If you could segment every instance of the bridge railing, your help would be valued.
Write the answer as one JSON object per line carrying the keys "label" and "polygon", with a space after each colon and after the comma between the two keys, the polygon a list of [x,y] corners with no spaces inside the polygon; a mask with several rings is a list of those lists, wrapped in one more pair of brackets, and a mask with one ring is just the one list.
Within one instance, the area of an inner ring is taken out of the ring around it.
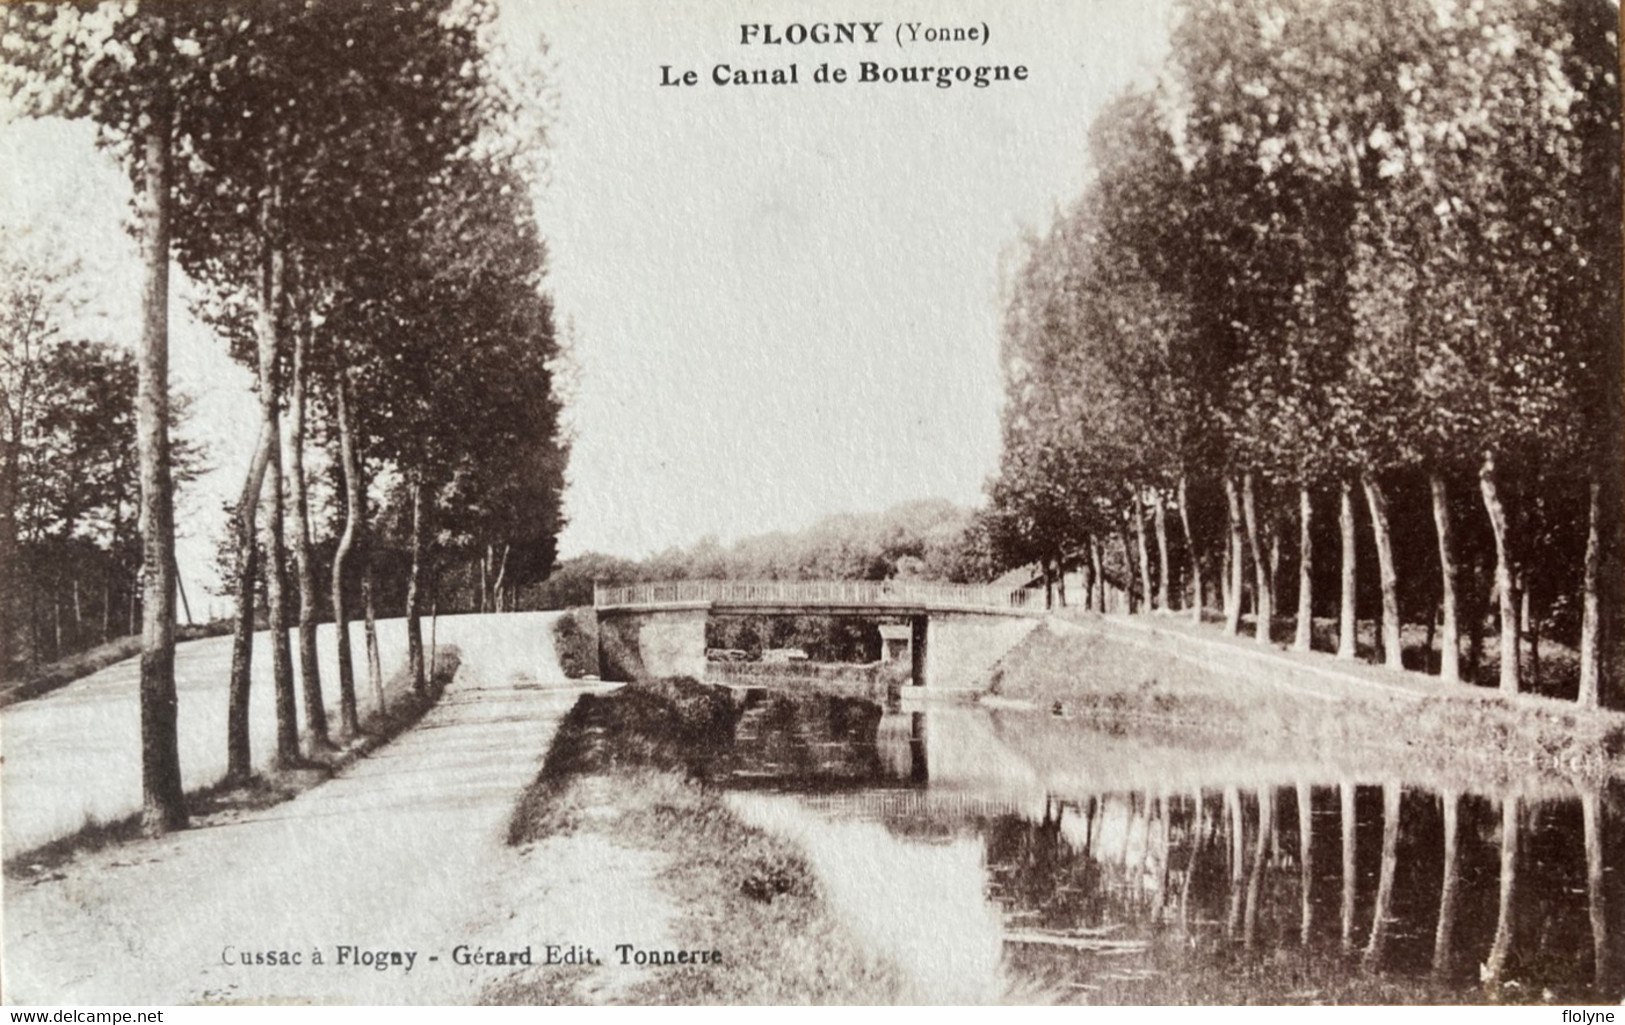
{"label": "bridge railing", "polygon": [[598,608],[701,602],[736,605],[806,605],[924,606],[1036,610],[1043,608],[1044,596],[1042,589],[1008,588],[915,581],[797,580],[742,581],[738,580],[680,580],[619,585],[594,585],[594,605]]}

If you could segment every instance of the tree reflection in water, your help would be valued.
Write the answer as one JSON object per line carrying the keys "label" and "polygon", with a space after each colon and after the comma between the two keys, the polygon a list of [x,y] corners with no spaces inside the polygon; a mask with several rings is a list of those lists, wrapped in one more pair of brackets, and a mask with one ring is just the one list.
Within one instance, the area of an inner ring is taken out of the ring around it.
{"label": "tree reflection in water", "polygon": [[[983,892],[1005,921],[1006,972],[1034,977],[1061,996],[1124,1002],[1378,1000],[1430,1003],[1455,1000],[1621,999],[1625,992],[1608,911],[1625,905],[1619,853],[1625,849],[1625,786],[1489,794],[1388,779],[1377,784],[1309,767],[1298,779],[1213,779],[1199,785],[1093,788],[1049,765],[1027,763],[974,732],[975,715],[959,710],[946,730],[930,711],[899,715],[847,699],[802,699],[758,701],[759,714],[743,716],[733,764],[736,784],[804,792],[807,807],[828,818],[879,821],[895,848],[977,836],[985,849]],[[819,868],[820,872],[885,871],[885,850]],[[944,753],[943,744],[973,746]]]}
{"label": "tree reflection in water", "polygon": [[1451,976],[1453,937],[1456,916],[1457,896],[1461,877],[1458,844],[1461,796],[1452,789],[1440,793],[1444,836],[1444,851],[1443,870],[1438,912],[1436,920],[1432,973],[1435,980],[1442,981]]}

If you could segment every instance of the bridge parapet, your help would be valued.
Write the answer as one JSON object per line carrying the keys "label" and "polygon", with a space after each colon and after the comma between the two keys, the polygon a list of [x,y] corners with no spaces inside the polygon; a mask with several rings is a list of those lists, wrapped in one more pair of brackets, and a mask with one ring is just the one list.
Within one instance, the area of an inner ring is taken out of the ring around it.
{"label": "bridge parapet", "polygon": [[882,610],[892,606],[900,610],[955,610],[1024,615],[1041,614],[1044,610],[1044,591],[1034,588],[1007,588],[914,581],[800,580],[741,581],[737,580],[681,580],[608,586],[594,583],[594,605],[596,609],[633,608],[691,603],[738,607],[804,607],[811,611],[820,607],[861,607]]}

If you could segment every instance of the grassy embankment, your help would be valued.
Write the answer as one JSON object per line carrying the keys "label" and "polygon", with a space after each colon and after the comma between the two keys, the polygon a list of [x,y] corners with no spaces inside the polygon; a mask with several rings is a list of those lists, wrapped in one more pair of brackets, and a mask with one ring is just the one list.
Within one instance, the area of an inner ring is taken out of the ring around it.
{"label": "grassy embankment", "polygon": [[[1525,689],[1531,692],[1573,700],[1578,688],[1579,664],[1578,651],[1547,636],[1534,648],[1526,641],[1521,647],[1520,662]],[[1401,660],[1407,669],[1420,674],[1436,674],[1440,667],[1442,635],[1423,624],[1407,621],[1401,624]],[[1359,620],[1354,634],[1357,661],[1376,665],[1382,662],[1379,621]],[[1312,621],[1312,651],[1334,654],[1338,648],[1339,622],[1334,618],[1318,618]],[[1493,682],[1499,674],[1499,637],[1492,632],[1482,638],[1476,677]],[[1273,618],[1273,635],[1282,645],[1295,635],[1296,619],[1278,615]],[[1246,614],[1241,621],[1241,636],[1251,639],[1256,628],[1256,618]],[[1203,623],[1216,633],[1224,618],[1209,610]],[[1468,675],[1468,651],[1462,651],[1462,671]],[[1185,613],[1174,613],[1176,620]],[[1463,647],[1469,646],[1464,636]]]}
{"label": "grassy embankment", "polygon": [[[292,799],[338,773],[353,762],[379,749],[417,722],[435,704],[460,667],[461,655],[457,647],[440,643],[436,649],[432,676],[426,694],[417,694],[404,667],[385,683],[387,710],[364,717],[360,734],[334,751],[307,753],[304,761],[295,767],[257,774],[242,782],[224,780],[186,793],[191,828],[223,823],[250,811],[266,808]],[[3,871],[7,878],[30,880],[51,874],[82,854],[143,839],[139,812],[110,821],[91,819],[75,832],[6,858]]]}
{"label": "grassy embankment", "polygon": [[1041,627],[1001,663],[992,688],[996,695],[1053,710],[1062,717],[1079,717],[1110,732],[1174,740],[1244,755],[1248,752],[1325,757],[1329,752],[1383,765],[1399,774],[1451,764],[1481,784],[1498,780],[1511,784],[1538,774],[1595,782],[1625,772],[1625,713],[1581,710],[1566,702],[1531,696],[1503,697],[1491,689],[1445,685],[1423,675],[1337,661],[1325,655],[1259,649],[1248,640],[1219,638],[1183,621],[1106,621],[1079,614]]}
{"label": "grassy embankment", "polygon": [[[511,824],[510,841],[518,845],[555,835],[597,832],[617,845],[657,852],[669,862],[658,881],[681,912],[670,930],[682,947],[722,950],[727,961],[723,968],[679,965],[654,969],[620,999],[647,1004],[727,1003],[732,1004],[894,1002],[906,996],[899,972],[865,952],[827,908],[812,870],[790,843],[743,824],[705,782],[725,755],[737,713],[725,691],[686,680],[630,685],[608,695],[586,695],[563,720],[539,776],[525,794]],[[584,997],[577,987],[592,969],[553,969],[518,972],[484,994],[488,1003],[580,1003]]]}
{"label": "grassy embankment", "polygon": [[[138,634],[117,638],[37,668],[24,677],[0,683],[0,707],[41,696],[98,671],[139,654],[141,649],[141,638]],[[221,620],[204,624],[177,626],[177,642],[184,642],[231,633],[232,623]]]}
{"label": "grassy embankment", "polygon": [[1529,1004],[1544,1002],[1541,989],[1473,987],[1435,980],[1425,975],[1389,974],[1361,971],[1358,953],[1343,953],[1334,946],[1278,947],[1264,955],[1225,945],[1202,956],[1192,956],[1168,943],[1154,945],[1145,963],[1132,970],[1092,973],[1086,988],[1074,989],[1066,983],[1076,970],[1065,949],[1019,948],[1013,958],[1021,971],[1047,980],[1065,1002],[1099,1006],[1167,1005],[1190,1006],[1324,1006]]}

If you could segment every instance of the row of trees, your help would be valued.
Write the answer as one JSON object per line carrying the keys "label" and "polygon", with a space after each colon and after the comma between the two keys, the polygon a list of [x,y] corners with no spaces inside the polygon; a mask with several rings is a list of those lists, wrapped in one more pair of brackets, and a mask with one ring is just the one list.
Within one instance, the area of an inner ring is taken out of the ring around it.
{"label": "row of trees", "polygon": [[[328,747],[334,738],[321,693],[314,634],[325,605],[338,625],[339,734],[360,730],[348,621],[366,609],[371,685],[382,687],[372,627],[370,536],[383,514],[404,520],[409,558],[405,597],[410,673],[418,690],[427,688],[421,625],[434,541],[519,554],[513,561],[546,571],[557,530],[565,460],[549,366],[557,351],[550,304],[540,289],[545,251],[531,211],[529,187],[540,138],[487,57],[491,8],[478,0],[287,2],[264,4],[11,5],[3,36],[12,88],[40,113],[92,118],[132,176],[146,273],[137,408],[143,627],[142,706],[144,820],[155,831],[185,823],[175,733],[172,459],[168,436],[167,312],[172,261],[203,289],[197,311],[238,359],[256,369],[261,417],[258,445],[233,514],[238,615],[228,720],[229,779],[249,777],[248,707],[256,579],[264,576],[277,716],[277,764],[302,759],[289,629],[297,633],[306,751]],[[326,452],[338,511],[329,577],[319,580],[310,454]]]}
{"label": "row of trees", "polygon": [[1181,5],[1170,60],[1158,88],[1122,95],[1100,115],[1090,134],[1094,181],[1013,268],[1002,348],[1007,392],[1002,466],[992,489],[988,530],[1005,562],[1081,563],[1096,582],[1111,575],[1115,547],[1118,583],[1148,607],[1221,605],[1227,633],[1238,633],[1247,602],[1265,644],[1286,598],[1296,599],[1295,648],[1312,646],[1316,613],[1337,609],[1337,653],[1355,657],[1359,563],[1375,553],[1380,652],[1387,665],[1403,665],[1402,621],[1425,622],[1439,637],[1438,673],[1453,681],[1473,674],[1485,623],[1499,622],[1498,686],[1509,693],[1527,685],[1519,652],[1543,630],[1578,647],[1578,700],[1594,707],[1617,672],[1621,608],[1621,520],[1620,111],[1614,7],[1602,0],[1334,3],[1323,0],[1189,0]]}

